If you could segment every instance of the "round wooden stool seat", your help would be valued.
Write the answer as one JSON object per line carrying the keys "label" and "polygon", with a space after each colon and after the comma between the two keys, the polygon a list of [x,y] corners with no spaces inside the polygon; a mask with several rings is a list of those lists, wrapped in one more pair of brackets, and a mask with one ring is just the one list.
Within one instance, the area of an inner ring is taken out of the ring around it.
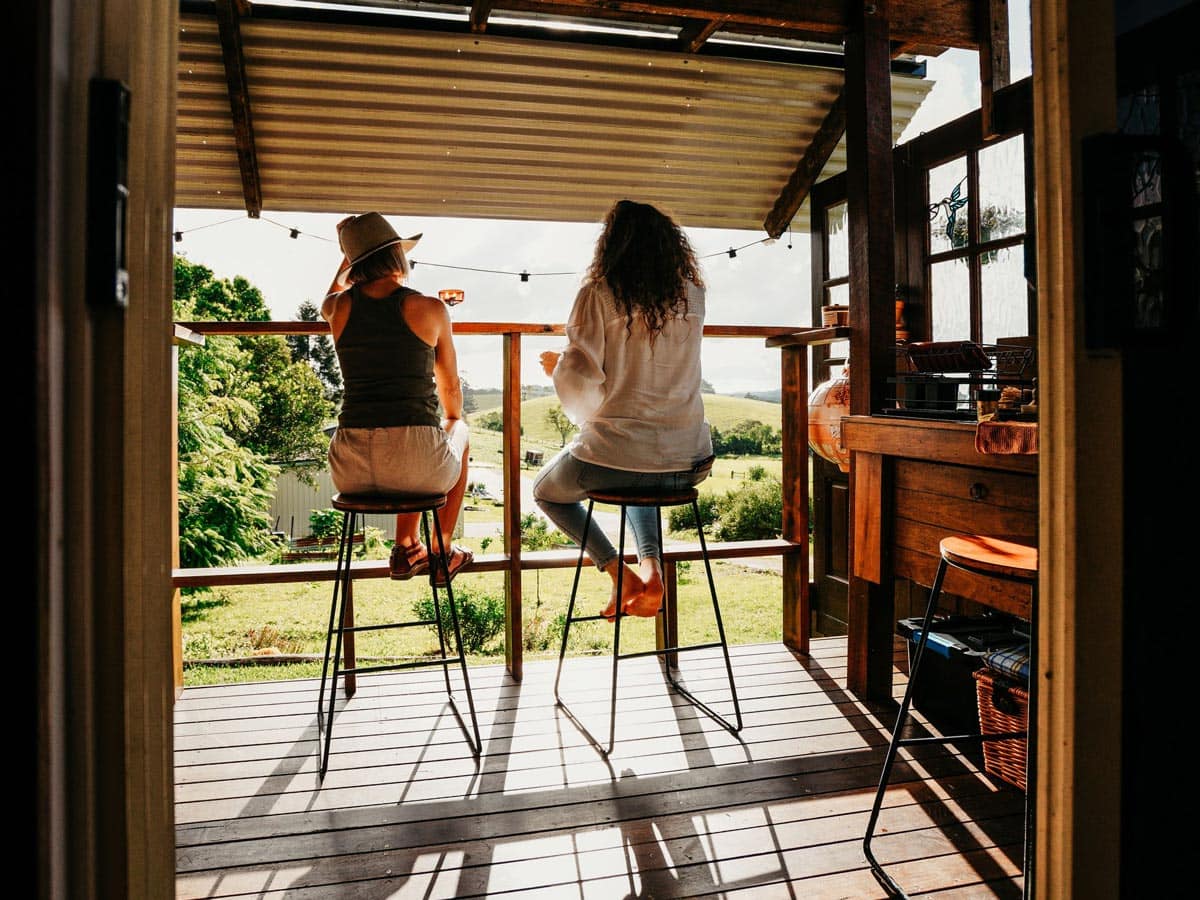
{"label": "round wooden stool seat", "polygon": [[671,491],[648,491],[640,489],[607,489],[588,491],[586,497],[596,502],[616,505],[637,506],[666,506],[691,504],[698,496],[698,490],[693,487]]}
{"label": "round wooden stool seat", "polygon": [[1032,584],[1038,579],[1038,551],[1036,547],[985,535],[948,536],[940,541],[939,548],[942,558],[950,565],[978,574]]}
{"label": "round wooden stool seat", "polygon": [[388,514],[413,513],[443,508],[448,500],[445,494],[363,494],[335,493],[330,503],[335,510],[365,514]]}

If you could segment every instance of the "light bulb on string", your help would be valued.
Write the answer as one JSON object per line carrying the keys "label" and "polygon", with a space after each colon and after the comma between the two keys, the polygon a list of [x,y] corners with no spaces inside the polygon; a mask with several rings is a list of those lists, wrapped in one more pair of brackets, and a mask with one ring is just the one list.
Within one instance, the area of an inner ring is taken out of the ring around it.
{"label": "light bulb on string", "polygon": [[523,297],[527,297],[531,294],[530,277],[529,271],[522,271],[520,274],[520,280],[518,288],[518,294]]}
{"label": "light bulb on string", "polygon": [[728,251],[728,255],[730,260],[729,267],[730,269],[735,271],[740,269],[740,260],[738,259],[737,250],[730,248]]}

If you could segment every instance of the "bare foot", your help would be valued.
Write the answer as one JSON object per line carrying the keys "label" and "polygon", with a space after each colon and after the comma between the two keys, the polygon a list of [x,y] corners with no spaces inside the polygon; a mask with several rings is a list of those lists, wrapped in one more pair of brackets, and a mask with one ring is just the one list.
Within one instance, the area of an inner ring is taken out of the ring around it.
{"label": "bare foot", "polygon": [[644,565],[640,577],[643,588],[639,595],[633,596],[628,595],[624,606],[626,614],[643,617],[652,617],[656,616],[661,607],[665,589],[660,568],[656,565]]}
{"label": "bare foot", "polygon": [[[628,614],[629,604],[638,598],[644,590],[645,586],[638,574],[628,566],[624,566],[621,578],[621,590],[624,608]],[[604,618],[611,622],[615,621],[617,608],[617,580],[619,571],[614,565],[609,573],[613,582],[609,603],[601,613]]]}

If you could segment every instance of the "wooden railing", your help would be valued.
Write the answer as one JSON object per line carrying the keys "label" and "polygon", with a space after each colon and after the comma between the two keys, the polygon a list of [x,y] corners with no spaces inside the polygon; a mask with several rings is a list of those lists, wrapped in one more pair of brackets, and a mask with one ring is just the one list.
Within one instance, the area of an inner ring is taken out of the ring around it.
{"label": "wooden railing", "polygon": [[[801,653],[808,654],[809,638],[808,441],[807,436],[808,346],[847,339],[849,329],[705,325],[705,338],[761,339],[766,347],[780,350],[781,388],[783,531],[779,540],[708,543],[710,559],[780,556],[783,564],[782,632],[784,644]],[[506,599],[506,667],[516,680],[522,677],[522,573],[527,570],[573,566],[579,550],[522,552],[520,537],[521,501],[521,357],[523,336],[563,335],[563,325],[470,322],[453,324],[455,335],[491,335],[502,340],[503,491],[504,503],[501,553],[476,556],[471,571],[504,572]],[[331,562],[177,569],[172,573],[178,608],[179,588],[333,580],[335,563]],[[329,335],[326,322],[176,322],[175,344],[201,343],[205,335]],[[670,547],[663,557],[668,592],[676,590],[676,563],[700,558],[699,546]],[[387,561],[359,561],[352,564],[353,579],[388,577]],[[177,635],[177,680],[182,679],[181,641]]]}

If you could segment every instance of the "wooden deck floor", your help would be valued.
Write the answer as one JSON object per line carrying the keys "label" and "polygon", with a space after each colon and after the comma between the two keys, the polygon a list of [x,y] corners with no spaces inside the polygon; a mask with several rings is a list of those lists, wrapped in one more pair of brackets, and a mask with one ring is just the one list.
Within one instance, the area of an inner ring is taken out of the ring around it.
{"label": "wooden deck floor", "polygon": [[[779,644],[732,647],[744,729],[734,737],[666,687],[655,658],[622,661],[615,750],[606,762],[553,703],[554,663],[528,662],[522,683],[512,681],[501,666],[470,669],[484,753],[474,758],[448,705],[439,667],[359,677],[358,693],[337,714],[329,771],[318,781],[317,681],[291,681],[187,689],[176,706],[177,899],[233,897],[358,900],[407,897],[634,898],[708,897],[885,898],[864,859],[861,842],[896,707],[871,709],[844,692],[845,639],[815,639],[811,658],[801,661]],[[1020,897],[1023,794],[982,774],[970,758],[944,745],[902,753],[872,849],[913,896],[933,892],[940,897]],[[569,659],[562,689],[576,713],[598,733],[605,734],[611,664],[603,659]],[[698,651],[679,657],[685,685],[723,714],[732,714],[720,654]]]}

